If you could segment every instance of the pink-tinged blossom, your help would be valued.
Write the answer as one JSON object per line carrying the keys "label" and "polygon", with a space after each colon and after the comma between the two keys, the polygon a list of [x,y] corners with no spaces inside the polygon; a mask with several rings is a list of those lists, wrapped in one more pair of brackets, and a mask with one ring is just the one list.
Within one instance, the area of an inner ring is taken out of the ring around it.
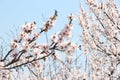
{"label": "pink-tinged blossom", "polygon": [[33,50],[34,55],[37,57],[39,55],[40,51],[40,49],[36,48]]}
{"label": "pink-tinged blossom", "polygon": [[26,31],[26,26],[24,25],[22,25],[22,31]]}
{"label": "pink-tinged blossom", "polygon": [[22,39],[26,37],[26,33],[25,32],[21,32],[20,35],[20,39]]}
{"label": "pink-tinged blossom", "polygon": [[62,50],[67,50],[68,48],[69,47],[67,43],[62,42],[62,43],[58,45],[61,51]]}
{"label": "pink-tinged blossom", "polygon": [[60,51],[61,50],[65,50],[64,44],[60,43],[62,44],[59,44]]}
{"label": "pink-tinged blossom", "polygon": [[73,28],[73,25],[71,23],[70,25],[67,25],[66,24],[65,29],[70,30],[74,29]]}
{"label": "pink-tinged blossom", "polygon": [[53,27],[56,21],[57,16],[56,13],[53,17],[52,15],[47,22],[45,22],[42,29],[45,31],[47,31]]}
{"label": "pink-tinged blossom", "polygon": [[31,23],[27,23],[22,26],[22,30],[26,33],[31,33],[34,29],[35,31],[36,25],[36,23],[34,22],[29,22]]}
{"label": "pink-tinged blossom", "polygon": [[35,30],[36,28],[36,22],[30,22],[32,23],[28,23],[30,24],[30,28],[31,30]]}
{"label": "pink-tinged blossom", "polygon": [[23,49],[27,50],[28,48],[29,50],[29,46],[30,47],[28,42],[24,42],[22,45]]}
{"label": "pink-tinged blossom", "polygon": [[41,37],[40,36],[40,33],[34,33],[34,37],[37,38]]}
{"label": "pink-tinged blossom", "polygon": [[58,34],[58,38],[62,38],[63,37],[62,32],[59,32]]}
{"label": "pink-tinged blossom", "polygon": [[50,21],[49,25],[49,29],[50,29],[55,25],[55,21]]}
{"label": "pink-tinged blossom", "polygon": [[61,59],[61,55],[58,53],[55,54],[55,59],[61,60],[59,59]]}
{"label": "pink-tinged blossom", "polygon": [[0,70],[0,79],[3,80],[8,80],[9,76],[10,78],[9,72],[11,71],[5,70]]}
{"label": "pink-tinged blossom", "polygon": [[57,43],[58,39],[58,35],[56,34],[55,34],[51,36],[51,40],[53,43]]}
{"label": "pink-tinged blossom", "polygon": [[66,50],[66,54],[70,55],[74,53],[74,52],[77,48],[77,45],[74,43],[70,42],[67,46],[68,46]]}
{"label": "pink-tinged blossom", "polygon": [[74,20],[75,18],[73,14],[71,13],[68,17],[69,19]]}
{"label": "pink-tinged blossom", "polygon": [[70,38],[71,36],[72,31],[71,33],[71,31],[73,27],[73,25],[71,23],[70,25],[66,25],[58,35],[59,38],[63,38],[61,37],[66,38]]}
{"label": "pink-tinged blossom", "polygon": [[72,55],[73,53],[73,51],[69,49],[68,49],[65,51],[67,55]]}
{"label": "pink-tinged blossom", "polygon": [[72,41],[71,43],[70,46],[71,44],[71,49],[75,50],[79,47],[74,43]]}
{"label": "pink-tinged blossom", "polygon": [[20,39],[22,39],[26,41],[28,41],[29,35],[27,33],[23,32],[21,32],[20,35]]}
{"label": "pink-tinged blossom", "polygon": [[4,62],[0,62],[0,69],[1,71],[1,67],[2,69],[4,65]]}
{"label": "pink-tinged blossom", "polygon": [[41,49],[44,51],[48,51],[49,50],[49,46],[46,44],[41,44]]}
{"label": "pink-tinged blossom", "polygon": [[67,55],[70,55],[74,53],[74,52],[78,47],[75,43],[71,42],[65,42],[67,43],[62,43],[58,45],[60,50],[61,50],[65,51]]}
{"label": "pink-tinged blossom", "polygon": [[58,44],[61,44],[64,40],[64,38],[62,37],[58,39]]}
{"label": "pink-tinged blossom", "polygon": [[25,37],[25,41],[27,42],[30,42],[31,40],[31,38],[29,37]]}
{"label": "pink-tinged blossom", "polygon": [[19,47],[19,44],[17,42],[13,41],[13,43],[12,41],[10,45],[11,49],[15,49]]}

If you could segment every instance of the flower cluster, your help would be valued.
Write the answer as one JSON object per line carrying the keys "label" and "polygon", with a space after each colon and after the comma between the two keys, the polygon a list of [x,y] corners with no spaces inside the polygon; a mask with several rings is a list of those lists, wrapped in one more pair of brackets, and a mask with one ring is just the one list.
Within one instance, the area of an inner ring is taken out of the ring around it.
{"label": "flower cluster", "polygon": [[59,46],[60,50],[64,50],[65,51],[67,55],[72,55],[72,52],[73,54],[76,49],[77,49],[77,45],[75,43],[71,42],[67,42],[65,43],[61,43]]}
{"label": "flower cluster", "polygon": [[0,79],[3,80],[9,80],[10,76],[8,69],[7,71],[5,70],[1,70],[0,73]]}
{"label": "flower cluster", "polygon": [[67,38],[71,37],[71,30],[73,29],[73,25],[71,23],[70,25],[66,25],[64,29],[58,34],[59,38]]}
{"label": "flower cluster", "polygon": [[62,31],[51,36],[51,42],[53,43],[57,43],[57,48],[61,50],[66,52],[66,54],[71,55],[73,53],[75,53],[73,52],[77,49],[77,45],[75,43],[71,42],[65,42],[65,39],[69,39],[71,37],[73,26],[72,21],[74,18],[73,14],[72,13],[69,17],[68,15],[69,21],[70,19],[69,24],[65,25],[65,27],[61,30]]}
{"label": "flower cluster", "polygon": [[56,10],[55,9],[55,14],[54,15],[50,17],[48,21],[44,23],[43,30],[46,31],[47,31],[53,27],[56,21],[58,15]]}
{"label": "flower cluster", "polygon": [[[82,33],[83,33],[81,38],[83,43],[82,48],[85,54],[86,53],[90,53],[85,55],[89,55],[87,60],[89,61],[90,67],[92,70],[92,72],[90,74],[92,80],[97,80],[95,79],[101,80],[99,79],[110,80],[115,80],[119,79],[118,74],[117,66],[120,64],[119,61],[118,57],[119,51],[118,49],[120,44],[119,45],[120,41],[118,40],[120,40],[118,35],[120,35],[119,30],[119,12],[117,7],[113,0],[107,0],[105,3],[102,1],[101,0],[99,4],[97,0],[86,0],[87,4],[88,5],[90,10],[90,14],[87,14],[87,13],[82,7],[79,16],[79,21],[82,29]],[[104,59],[104,63],[103,61]]]}
{"label": "flower cluster", "polygon": [[57,34],[52,35],[51,37],[51,41],[54,43],[59,43],[64,42],[62,41],[66,38],[70,38],[72,33],[72,31],[71,31],[73,27],[73,25],[71,24],[69,25],[67,25],[63,28],[65,29],[60,30],[62,31]]}
{"label": "flower cluster", "polygon": [[6,58],[7,60],[9,55],[11,58],[10,60],[6,62],[5,66],[10,68],[10,66],[11,64],[14,68],[14,66],[18,67],[17,66],[27,62],[29,63],[30,60],[32,63],[33,58],[34,59],[38,60],[36,59],[39,58],[44,59],[40,57],[43,57],[48,54],[50,50],[49,45],[45,44],[39,44],[35,41],[38,39],[39,39],[39,38],[42,33],[42,32],[46,32],[47,31],[53,27],[57,18],[57,11],[55,11],[55,14],[51,17],[49,19],[44,25],[41,29],[38,29],[41,31],[35,30],[37,29],[36,22],[32,22],[26,23],[23,25],[22,26],[22,30],[19,35],[17,39],[15,39],[11,42],[10,47],[11,48],[5,56],[1,61],[6,61]]}
{"label": "flower cluster", "polygon": [[29,22],[31,23],[26,23],[26,24],[22,26],[22,31],[26,33],[31,33],[34,29],[35,31],[36,26],[36,22]]}
{"label": "flower cluster", "polygon": [[15,49],[18,48],[19,45],[18,44],[16,40],[13,41],[13,43],[12,41],[10,45],[11,49]]}

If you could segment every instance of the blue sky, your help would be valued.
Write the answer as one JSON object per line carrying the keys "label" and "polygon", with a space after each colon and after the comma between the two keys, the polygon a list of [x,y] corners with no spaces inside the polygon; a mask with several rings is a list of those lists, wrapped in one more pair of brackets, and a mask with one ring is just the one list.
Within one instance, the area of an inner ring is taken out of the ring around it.
{"label": "blue sky", "polygon": [[[10,30],[14,31],[13,33],[17,33],[15,31],[15,27],[16,28],[20,30],[20,26],[26,22],[36,21],[38,26],[42,26],[43,22],[44,21],[51,15],[53,14],[55,9],[58,11],[59,17],[58,15],[58,20],[55,26],[55,29],[52,29],[55,31],[51,31],[55,33],[56,32],[60,29],[64,27],[64,26],[67,22],[67,16],[71,13],[72,13],[77,16],[80,8],[80,0],[73,0],[75,1],[71,0],[0,0],[0,37],[2,36],[4,39],[6,36],[9,40],[9,38],[13,38],[14,37],[8,35],[11,35],[11,31]],[[75,36],[78,37],[80,32],[80,28],[78,28],[79,26],[77,21],[75,21],[75,27],[74,32],[79,34],[72,37],[74,38]],[[119,6],[120,5],[120,1],[118,0],[116,0],[116,2]],[[44,15],[44,19],[43,17]]]}
{"label": "blue sky", "polygon": [[71,13],[75,13],[76,14],[79,10],[79,0],[74,1],[64,0],[58,0],[60,1],[54,0],[41,0],[43,1],[39,0],[2,0],[0,3],[0,29],[1,29],[0,31],[6,31],[6,29],[8,29],[12,27],[13,25],[18,26],[22,25],[25,21],[29,22],[31,21],[35,21],[39,24],[42,24],[40,23],[44,21],[43,20],[42,16],[43,14],[46,20],[47,18],[48,17],[53,14],[55,9],[58,10],[59,15],[59,19],[61,23],[62,22],[66,21],[66,17]]}
{"label": "blue sky", "polygon": [[[56,31],[57,32],[56,28],[57,30],[58,28],[58,30],[64,27],[64,26],[67,22],[67,16],[71,13],[75,14],[76,15],[78,14],[79,8],[79,4],[80,0],[73,0],[75,1],[71,0],[1,0],[0,3],[0,36],[5,37],[9,38],[8,39],[12,37],[13,39],[13,36],[11,36],[11,31],[9,30],[15,31],[15,28],[20,29],[20,26],[26,22],[36,21],[38,26],[42,26],[43,22],[44,21],[50,16],[54,14],[54,13],[55,8],[58,12],[58,20],[55,26],[56,29],[55,29]],[[75,25],[78,26],[78,23]],[[17,32],[12,32],[15,33]],[[43,17],[44,15],[44,19]]]}

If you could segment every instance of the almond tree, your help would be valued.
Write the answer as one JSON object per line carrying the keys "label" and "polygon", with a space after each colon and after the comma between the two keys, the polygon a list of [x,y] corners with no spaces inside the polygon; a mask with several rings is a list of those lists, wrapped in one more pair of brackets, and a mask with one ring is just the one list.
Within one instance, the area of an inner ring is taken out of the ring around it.
{"label": "almond tree", "polygon": [[[48,32],[54,25],[57,19],[58,14],[56,10],[55,11],[54,15],[49,18],[44,24],[42,28],[40,28],[38,32],[36,29],[36,26],[37,28],[36,22],[32,22],[22,25],[22,30],[17,38],[12,41],[10,45],[10,50],[1,58],[0,63],[0,76],[2,80],[5,79],[5,80],[8,79],[8,80],[11,79],[20,78],[20,80],[23,79],[22,73],[21,70],[27,70],[23,68],[26,68],[30,71],[26,74],[30,73],[31,74],[27,75],[29,80],[30,78],[31,80],[35,79],[40,80],[44,80],[44,77],[48,77],[45,79],[49,79],[53,80],[53,73],[57,73],[59,71],[50,71],[54,69],[54,66],[53,68],[51,67],[53,63],[54,62],[50,60],[57,60],[64,65],[64,62],[59,59],[59,54],[55,53],[58,52],[58,51],[64,53],[62,52],[66,53],[67,56],[72,55],[77,48],[77,45],[74,43],[68,40],[71,36],[72,31],[73,27],[73,14],[70,14],[70,16],[68,16],[69,21],[61,31],[52,35],[51,38],[51,40],[49,44],[45,43],[39,43],[35,40],[40,39],[40,36],[41,38],[43,32]],[[13,73],[17,72],[17,75]],[[62,67],[61,65],[60,69]],[[46,65],[47,64],[49,65]],[[21,77],[18,77],[19,76]]]}
{"label": "almond tree", "polygon": [[86,4],[87,4],[89,9],[88,13],[86,10],[81,7],[80,11],[79,18],[80,25],[82,29],[82,36],[81,36],[83,44],[82,46],[84,51],[84,53],[87,57],[87,65],[90,65],[88,66],[87,66],[89,70],[85,72],[88,72],[88,75],[87,80],[119,80],[120,78],[120,71],[117,69],[120,69],[120,33],[120,14],[117,6],[114,1],[115,0],[108,0],[105,2],[104,2],[101,0],[100,1],[94,0],[86,0]]}
{"label": "almond tree", "polygon": [[48,36],[46,40],[50,40],[49,43],[40,43],[41,36],[44,36],[43,32],[44,33],[49,33],[49,29],[50,30],[54,27],[58,16],[58,11],[57,13],[56,9],[54,15],[49,18],[43,25],[42,27],[38,29],[37,26],[38,26],[36,22],[32,22],[26,23],[22,25],[22,29],[20,33],[18,34],[19,36],[13,40],[10,44],[10,48],[7,52],[3,47],[1,47],[0,66],[0,80],[25,80],[23,79],[32,80],[119,80],[120,78],[120,70],[119,72],[120,66],[120,26],[120,14],[117,6],[113,0],[101,1],[103,0],[86,0],[86,2],[85,6],[87,6],[89,10],[83,8],[82,4],[81,2],[80,10],[79,14],[76,19],[79,21],[80,28],[82,29],[82,34],[79,35],[81,36],[75,39],[80,39],[81,45],[80,44],[76,44],[76,41],[71,41],[72,35],[74,36],[74,33],[72,33],[72,29],[75,27],[73,22],[75,17],[72,13],[68,17],[68,22],[63,28],[63,29],[50,36]]}

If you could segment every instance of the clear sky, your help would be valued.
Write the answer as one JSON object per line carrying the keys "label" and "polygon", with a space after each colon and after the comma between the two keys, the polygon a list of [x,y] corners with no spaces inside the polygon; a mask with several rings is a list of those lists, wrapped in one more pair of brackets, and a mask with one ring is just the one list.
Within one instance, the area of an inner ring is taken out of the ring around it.
{"label": "clear sky", "polygon": [[[11,37],[9,36],[11,32],[10,31],[10,30],[15,31],[15,29],[15,28],[20,29],[20,26],[26,22],[36,21],[38,26],[40,26],[44,23],[42,22],[45,21],[50,15],[54,14],[54,10],[56,9],[57,10],[59,15],[58,20],[55,26],[55,28],[59,30],[60,27],[60,29],[64,27],[64,26],[67,22],[67,16],[71,13],[76,14],[74,15],[78,15],[78,10],[79,12],[80,6],[79,8],[80,1],[85,1],[83,0],[0,0],[0,38],[1,36],[4,37]],[[75,27],[76,27],[74,31],[75,32],[79,32],[80,27],[79,29],[78,26],[79,28],[78,23],[79,22],[75,22]],[[120,1],[118,0],[116,0],[116,2],[119,6],[120,5]],[[58,30],[54,31],[57,32],[57,31]],[[43,17],[44,15],[44,19]],[[15,33],[17,32],[13,32]],[[76,36],[78,36],[77,34]],[[6,34],[7,33],[9,34]]]}
{"label": "clear sky", "polygon": [[[71,13],[75,14],[76,15],[78,14],[79,8],[79,4],[80,0],[73,0],[75,1],[71,0],[0,0],[0,36],[4,37],[3,38],[7,35],[8,38],[11,37],[11,33],[10,30],[15,31],[15,29],[15,28],[20,29],[20,26],[26,22],[36,21],[37,23],[37,25],[41,26],[46,19],[50,16],[54,14],[54,12],[55,8],[58,12],[58,20],[55,26],[56,29],[63,28],[64,26],[67,22],[67,16]],[[44,19],[43,17],[44,15]],[[15,33],[17,32],[13,32]],[[77,25],[78,27],[78,24]]]}

